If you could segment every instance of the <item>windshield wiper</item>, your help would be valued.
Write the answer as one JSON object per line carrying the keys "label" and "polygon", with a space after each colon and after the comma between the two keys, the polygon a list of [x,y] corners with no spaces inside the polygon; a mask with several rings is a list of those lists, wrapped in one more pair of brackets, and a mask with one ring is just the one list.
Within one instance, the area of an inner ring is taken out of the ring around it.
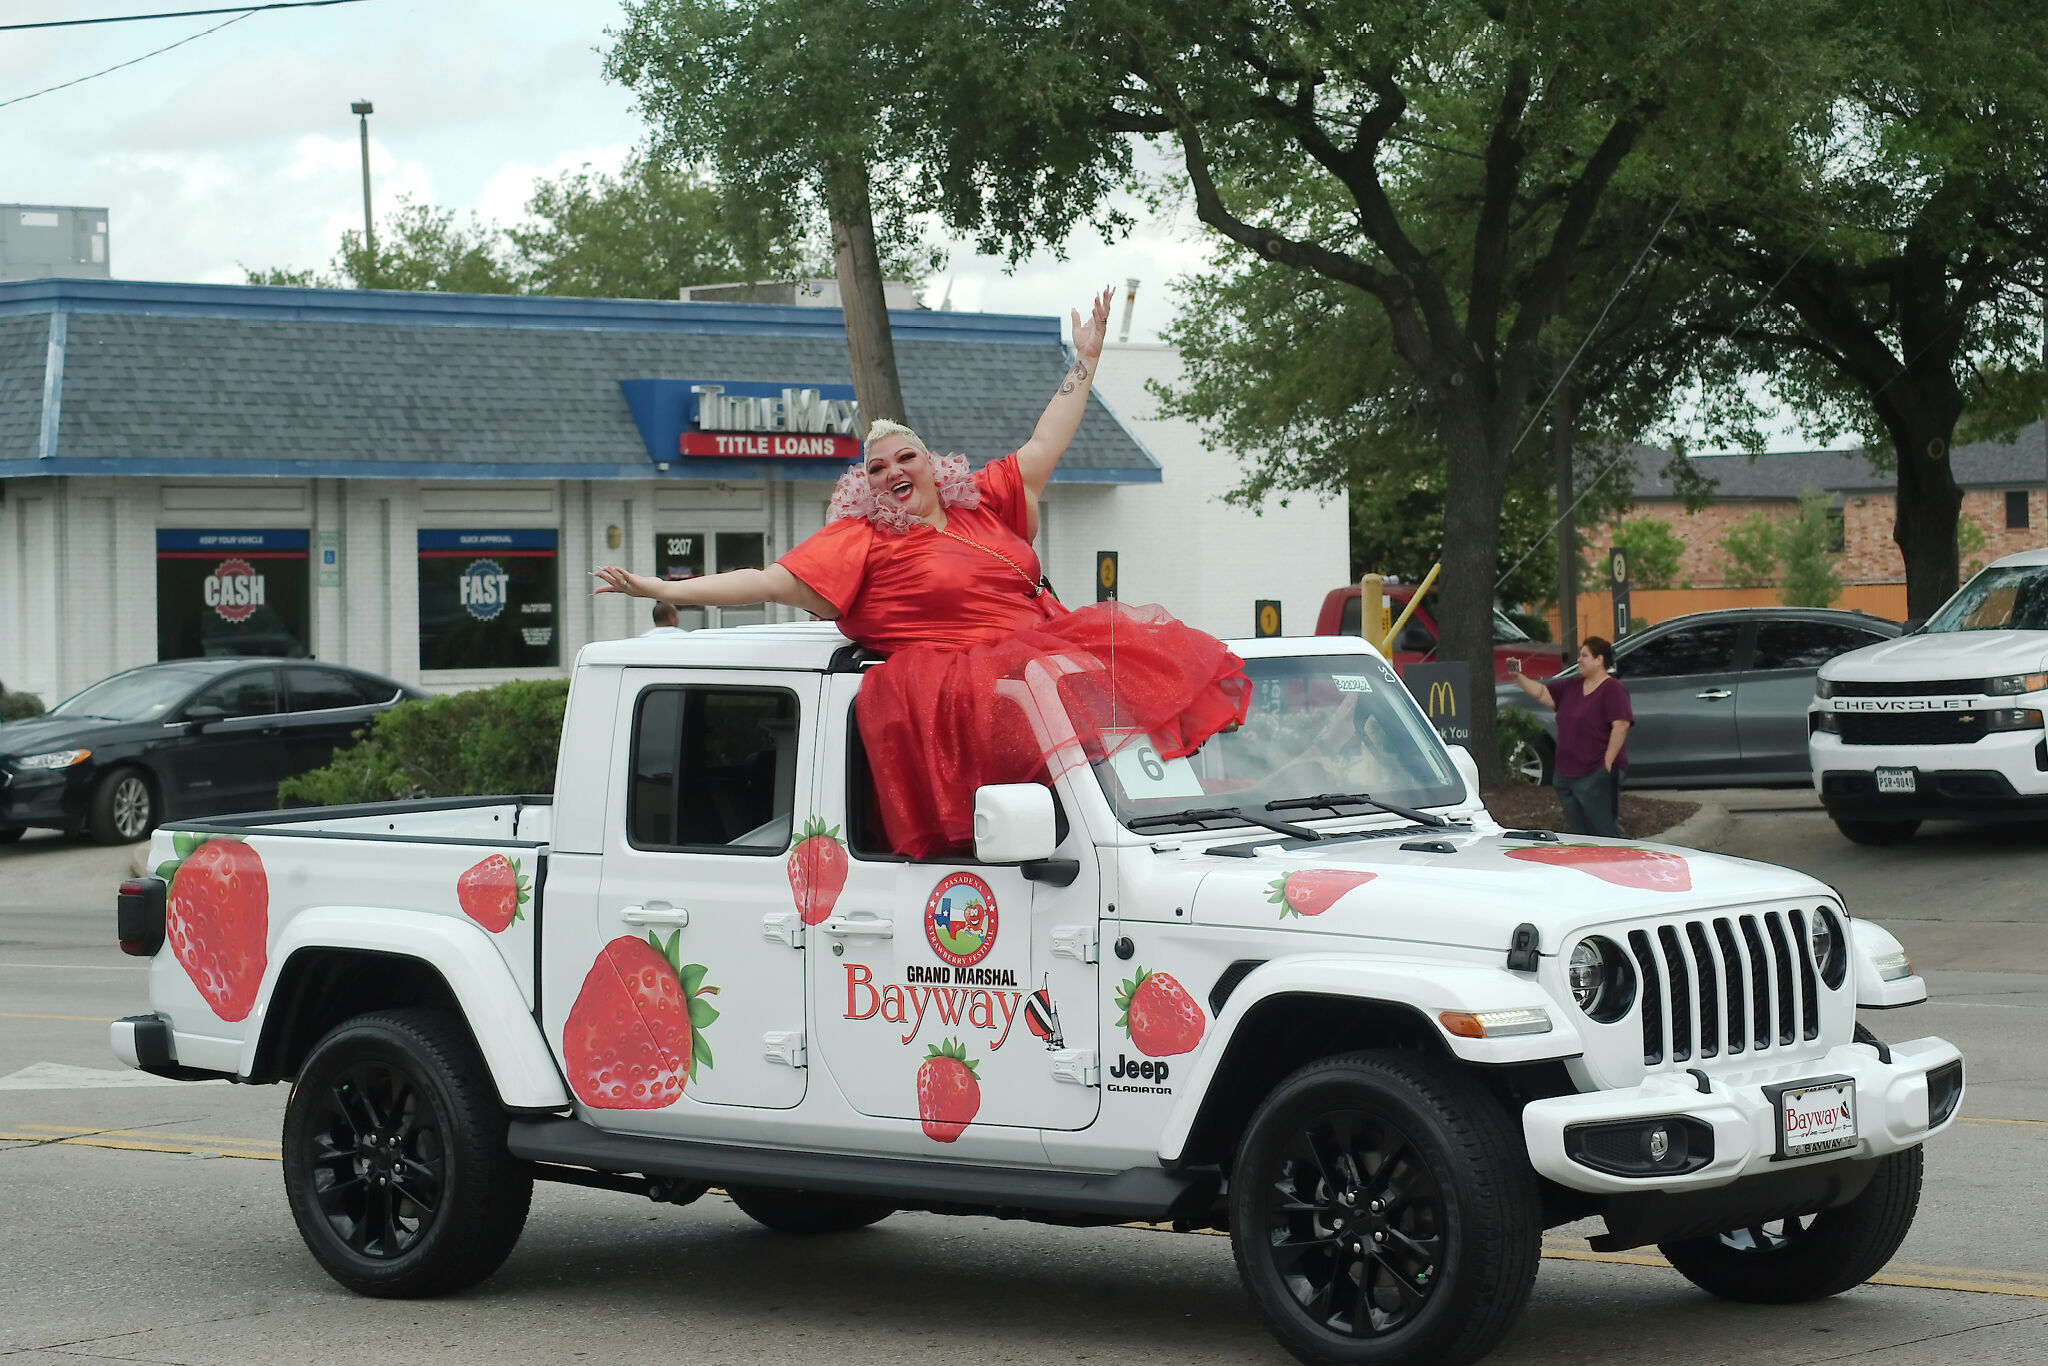
{"label": "windshield wiper", "polygon": [[1362,805],[1372,807],[1435,828],[1445,828],[1460,824],[1440,815],[1384,800],[1365,793],[1323,794],[1311,797],[1270,801],[1264,808],[1269,811],[1312,809],[1328,809],[1334,813],[1344,806]]}
{"label": "windshield wiper", "polygon": [[1323,839],[1321,832],[1235,807],[1212,807],[1138,817],[1124,822],[1127,827],[1134,830],[1185,824],[1196,824],[1212,820],[1231,820],[1260,826],[1306,842]]}

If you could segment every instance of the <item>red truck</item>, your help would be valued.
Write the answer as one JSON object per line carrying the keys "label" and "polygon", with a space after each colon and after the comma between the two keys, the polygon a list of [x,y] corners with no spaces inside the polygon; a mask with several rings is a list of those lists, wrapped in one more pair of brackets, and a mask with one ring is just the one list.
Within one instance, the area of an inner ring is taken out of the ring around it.
{"label": "red truck", "polygon": [[[1534,641],[1497,608],[1493,612],[1494,674],[1497,684],[1508,681],[1507,660],[1520,659],[1523,672],[1538,679],[1553,676],[1563,669],[1562,651],[1556,643]],[[1439,631],[1426,603],[1418,607],[1401,630],[1390,653],[1397,671],[1412,663],[1435,660]],[[1330,590],[1319,612],[1316,635],[1359,635],[1361,623],[1361,589],[1355,584]],[[1414,585],[1388,584],[1383,588],[1391,619],[1397,619],[1416,589]]]}

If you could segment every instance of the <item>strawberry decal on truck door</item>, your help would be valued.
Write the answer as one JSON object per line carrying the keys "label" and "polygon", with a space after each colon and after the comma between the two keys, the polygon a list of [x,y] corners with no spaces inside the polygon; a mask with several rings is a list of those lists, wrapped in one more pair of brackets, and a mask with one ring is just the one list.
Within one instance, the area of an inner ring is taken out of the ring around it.
{"label": "strawberry decal on truck door", "polygon": [[801,839],[790,856],[786,871],[803,925],[817,925],[829,917],[847,879],[849,867],[848,857],[836,826],[827,827],[819,817],[812,816],[801,830]]}
{"label": "strawberry decal on truck door", "polygon": [[948,1143],[956,1141],[978,1112],[981,1096],[975,1061],[968,1058],[964,1047],[957,1038],[949,1038],[941,1045],[931,1045],[916,1077],[919,1115],[924,1133],[934,1141]]}
{"label": "strawberry decal on truck door", "polygon": [[520,863],[495,853],[459,875],[457,886],[458,901],[465,914],[492,933],[501,933],[524,915],[521,908],[532,899],[528,880],[521,872]]}
{"label": "strawberry decal on truck door", "polygon": [[1124,981],[1115,1003],[1124,1012],[1115,1023],[1126,1031],[1135,1049],[1152,1058],[1182,1055],[1199,1047],[1206,1029],[1206,1019],[1200,1006],[1170,974],[1136,968],[1134,979]]}
{"label": "strawberry decal on truck door", "polygon": [[267,965],[267,877],[258,852],[236,837],[214,837],[178,832],[173,835],[174,858],[159,865],[155,874],[169,882],[166,934],[175,956],[214,1014],[226,1022],[244,1021],[253,1008]]}
{"label": "strawberry decal on truck door", "polygon": [[598,1109],[662,1109],[674,1103],[701,1067],[714,1064],[702,1031],[720,1015],[705,997],[720,990],[704,984],[705,966],[680,964],[678,930],[664,944],[652,933],[645,940],[624,935],[609,942],[595,960],[569,1013],[563,1034],[563,1055],[572,1090],[585,1104]]}
{"label": "strawberry decal on truck door", "polygon": [[1280,904],[1280,918],[1319,916],[1346,893],[1375,879],[1375,873],[1324,869],[1312,869],[1292,873],[1268,886],[1268,901]]}
{"label": "strawberry decal on truck door", "polygon": [[1633,847],[1571,844],[1506,850],[1507,858],[1555,866],[1570,867],[1617,886],[1664,892],[1684,892],[1692,889],[1688,862],[1676,853]]}

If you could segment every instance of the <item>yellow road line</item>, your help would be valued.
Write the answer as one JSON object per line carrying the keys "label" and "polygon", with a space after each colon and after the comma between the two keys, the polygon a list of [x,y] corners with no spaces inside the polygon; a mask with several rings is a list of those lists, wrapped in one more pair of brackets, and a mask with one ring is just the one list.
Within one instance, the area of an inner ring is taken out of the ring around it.
{"label": "yellow road line", "polygon": [[108,1135],[127,1138],[175,1139],[203,1143],[223,1143],[237,1146],[276,1149],[280,1147],[280,1140],[271,1139],[186,1133],[147,1129],[109,1129],[96,1127],[24,1123],[14,1127],[44,1134],[69,1135]]}
{"label": "yellow road line", "polygon": [[113,1017],[85,1017],[70,1015],[6,1012],[0,1012],[0,1018],[30,1019],[100,1023],[113,1023]]}
{"label": "yellow road line", "polygon": [[33,1124],[23,1124],[0,1132],[0,1141],[17,1141],[53,1145],[83,1146],[110,1150],[156,1152],[178,1155],[214,1154],[253,1160],[281,1161],[276,1141],[220,1136],[180,1134],[142,1130],[113,1130]]}
{"label": "yellow road line", "polygon": [[[2033,1298],[2048,1298],[2048,1274],[1893,1263],[1872,1279],[1869,1283],[1908,1288],[1923,1288]],[[1661,1255],[1646,1251],[1604,1253],[1546,1241],[1542,1255],[1548,1259],[1639,1266],[1670,1269],[1670,1265]]]}
{"label": "yellow road line", "polygon": [[2004,1126],[2048,1128],[2048,1121],[2040,1120],[1969,1116],[1963,1116],[1957,1122],[1962,1126]]}
{"label": "yellow road line", "polygon": [[100,1135],[81,1135],[69,1137],[58,1137],[0,1130],[0,1140],[28,1140],[52,1145],[79,1146],[116,1150],[154,1152],[181,1155],[216,1154],[220,1156],[255,1160],[282,1161],[278,1153],[239,1149],[223,1144],[160,1144],[128,1140]]}

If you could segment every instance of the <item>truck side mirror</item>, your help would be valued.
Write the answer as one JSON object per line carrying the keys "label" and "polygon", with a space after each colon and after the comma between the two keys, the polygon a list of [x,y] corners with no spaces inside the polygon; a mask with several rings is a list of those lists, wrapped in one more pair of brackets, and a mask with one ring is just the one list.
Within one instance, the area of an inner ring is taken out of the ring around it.
{"label": "truck side mirror", "polygon": [[1057,846],[1053,796],[1049,789],[1037,783],[982,785],[975,792],[974,825],[976,858],[987,864],[1017,864],[1051,857]]}
{"label": "truck side mirror", "polygon": [[1467,748],[1460,744],[1453,743],[1445,745],[1464,784],[1468,800],[1476,801],[1480,799],[1480,776],[1476,761]]}

